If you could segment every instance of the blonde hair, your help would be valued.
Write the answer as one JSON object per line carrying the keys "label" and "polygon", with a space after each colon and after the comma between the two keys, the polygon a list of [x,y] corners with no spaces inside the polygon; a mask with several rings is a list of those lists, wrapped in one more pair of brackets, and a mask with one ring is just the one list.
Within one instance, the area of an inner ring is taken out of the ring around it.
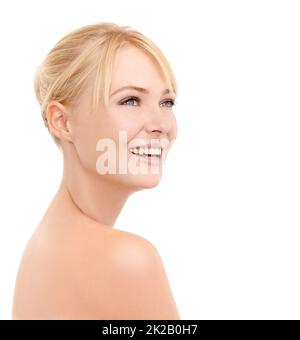
{"label": "blonde hair", "polygon": [[[113,64],[116,53],[120,48],[129,44],[141,49],[148,54],[159,67],[167,83],[168,89],[176,94],[178,92],[176,79],[172,69],[166,57],[154,42],[139,32],[127,26],[120,26],[116,24],[108,22],[102,22],[82,27],[71,32],[59,40],[47,55],[45,59],[37,68],[34,77],[34,88],[36,97],[41,107],[41,113],[46,127],[48,127],[46,118],[47,106],[53,99],[63,104],[72,104],[78,99],[85,88],[86,83],[90,77],[93,77],[94,82],[92,98],[92,109],[98,108],[101,100],[107,108],[109,98],[109,94],[112,78]],[[51,134],[52,137],[59,148],[61,148],[58,138]]]}

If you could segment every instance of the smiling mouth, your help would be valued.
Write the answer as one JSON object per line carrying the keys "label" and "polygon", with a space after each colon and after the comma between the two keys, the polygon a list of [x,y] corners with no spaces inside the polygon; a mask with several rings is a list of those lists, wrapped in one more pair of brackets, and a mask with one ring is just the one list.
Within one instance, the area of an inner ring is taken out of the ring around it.
{"label": "smiling mouth", "polygon": [[138,156],[143,158],[154,159],[160,160],[161,158],[162,152],[162,148],[156,147],[137,147],[133,148],[130,148],[129,150],[133,155]]}

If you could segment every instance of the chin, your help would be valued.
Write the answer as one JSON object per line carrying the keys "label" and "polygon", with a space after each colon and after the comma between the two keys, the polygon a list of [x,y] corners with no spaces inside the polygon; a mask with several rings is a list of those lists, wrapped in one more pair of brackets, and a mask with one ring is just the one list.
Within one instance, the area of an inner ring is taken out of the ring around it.
{"label": "chin", "polygon": [[141,186],[145,189],[149,188],[153,188],[159,185],[161,180],[161,178],[159,177],[152,177],[152,179],[149,175],[149,178],[148,178],[143,181],[142,180]]}
{"label": "chin", "polygon": [[159,185],[161,181],[161,174],[140,174],[133,176],[131,174],[130,178],[127,178],[127,185],[131,187],[133,192],[134,191],[138,191],[140,190],[153,188]]}

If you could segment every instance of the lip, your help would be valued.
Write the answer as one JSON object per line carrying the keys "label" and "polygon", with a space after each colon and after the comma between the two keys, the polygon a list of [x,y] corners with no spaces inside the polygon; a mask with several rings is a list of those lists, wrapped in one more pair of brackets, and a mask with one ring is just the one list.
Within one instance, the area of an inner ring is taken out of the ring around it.
{"label": "lip", "polygon": [[130,150],[128,150],[129,154],[139,160],[139,162],[145,163],[152,166],[157,166],[161,164],[162,157],[162,153],[161,153],[158,158],[157,156],[152,157],[144,155],[140,155],[132,153]]}
{"label": "lip", "polygon": [[152,138],[154,139],[146,140],[139,140],[141,139],[132,140],[128,145],[128,147],[129,149],[134,148],[157,148],[165,149],[169,144],[170,143],[168,139],[164,138]]}
{"label": "lip", "polygon": [[135,145],[129,145],[129,149],[140,148],[159,148],[163,150],[164,148],[165,147],[158,143],[147,143],[149,144],[145,144],[141,145],[142,144]]}

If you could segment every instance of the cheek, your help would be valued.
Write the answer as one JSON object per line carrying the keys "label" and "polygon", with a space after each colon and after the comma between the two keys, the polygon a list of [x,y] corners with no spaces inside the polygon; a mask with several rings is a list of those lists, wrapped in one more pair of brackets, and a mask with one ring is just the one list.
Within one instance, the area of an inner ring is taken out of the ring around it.
{"label": "cheek", "polygon": [[110,126],[110,133],[117,144],[117,148],[119,144],[119,137],[122,137],[121,144],[123,145],[127,144],[132,139],[142,130],[144,123],[142,116],[133,111],[125,110],[120,109],[118,112],[116,111],[111,112],[110,119],[107,125]]}
{"label": "cheek", "polygon": [[95,149],[99,140],[105,138],[110,138],[106,131],[110,128],[101,122],[100,117],[90,115],[90,117],[85,117],[76,123],[74,130],[74,145],[76,149],[79,158],[83,166],[90,169],[95,169],[96,165],[96,160],[100,152]]}
{"label": "cheek", "polygon": [[171,120],[171,127],[169,135],[170,140],[176,139],[178,131],[178,127],[177,122],[175,115],[176,114],[173,114]]}
{"label": "cheek", "polygon": [[[122,148],[127,148],[128,142],[135,137],[143,126],[143,123],[136,117],[132,117],[132,114],[122,114],[115,112],[111,112],[101,115],[92,115],[84,119],[78,120],[74,129],[74,144],[81,162],[83,166],[92,170],[96,170],[96,163],[99,156],[108,151],[108,147],[95,149],[97,145],[114,145],[116,151],[119,151],[119,142]],[[109,144],[103,140],[105,139],[109,140]]]}

